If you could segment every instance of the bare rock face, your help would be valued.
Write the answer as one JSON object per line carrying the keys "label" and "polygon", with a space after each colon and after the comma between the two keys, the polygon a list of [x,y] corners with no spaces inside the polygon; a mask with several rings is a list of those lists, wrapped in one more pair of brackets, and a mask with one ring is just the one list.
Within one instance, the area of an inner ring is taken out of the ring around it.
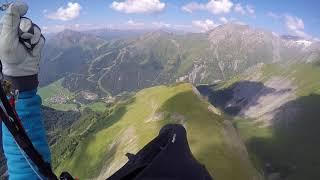
{"label": "bare rock face", "polygon": [[[209,99],[213,105],[220,108],[226,112],[232,115],[242,116],[248,118],[263,121],[265,126],[271,125],[270,121],[271,121],[278,112],[280,107],[293,100],[296,98],[295,92],[297,88],[291,80],[284,77],[274,77],[263,83],[256,81],[241,81],[237,82],[230,87],[226,89],[216,91],[212,93],[212,91],[206,92],[206,86],[199,86],[198,88],[201,93],[205,95],[209,95]],[[296,115],[292,111],[292,116]]]}
{"label": "bare rock face", "polygon": [[296,87],[290,80],[282,77],[273,77],[264,83],[265,87],[256,93],[254,97],[251,97],[251,101],[248,101],[246,105],[241,109],[240,115],[242,115],[250,118],[255,119],[261,120],[267,122],[273,119],[275,114],[279,108],[288,102],[296,98],[295,91]]}

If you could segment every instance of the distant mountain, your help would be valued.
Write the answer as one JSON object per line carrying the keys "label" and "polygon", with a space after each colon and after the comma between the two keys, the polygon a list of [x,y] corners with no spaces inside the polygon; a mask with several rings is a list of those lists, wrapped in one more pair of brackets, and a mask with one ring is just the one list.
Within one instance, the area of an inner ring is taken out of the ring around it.
{"label": "distant mountain", "polygon": [[44,48],[42,59],[40,66],[40,74],[39,78],[41,85],[45,85],[50,83],[63,77],[71,73],[79,73],[86,70],[85,66],[97,53],[96,46],[104,43],[104,40],[95,36],[69,30],[62,31],[64,32],[59,33],[47,40],[46,44]]}
{"label": "distant mountain", "polygon": [[187,81],[195,84],[212,83],[218,80],[225,80],[241,73],[247,69],[260,63],[279,63],[283,64],[302,63],[310,63],[319,57],[320,48],[319,44],[303,40],[297,41],[290,38],[284,38],[263,30],[253,29],[245,25],[229,24],[219,26],[206,33],[194,33],[182,34],[161,30],[141,34],[141,32],[122,32],[127,35],[123,38],[106,38],[104,37],[122,33],[103,30],[83,33],[66,30],[49,39],[45,48],[41,68],[40,85],[45,85],[65,76],[64,86],[74,90],[87,89],[90,83],[90,90],[115,95],[125,91],[134,91],[155,85],[171,83],[178,81]]}
{"label": "distant mountain", "polygon": [[126,30],[108,29],[98,29],[94,30],[84,31],[83,33],[87,34],[91,34],[104,39],[106,40],[123,39],[135,37],[143,34],[147,32],[146,30]]}

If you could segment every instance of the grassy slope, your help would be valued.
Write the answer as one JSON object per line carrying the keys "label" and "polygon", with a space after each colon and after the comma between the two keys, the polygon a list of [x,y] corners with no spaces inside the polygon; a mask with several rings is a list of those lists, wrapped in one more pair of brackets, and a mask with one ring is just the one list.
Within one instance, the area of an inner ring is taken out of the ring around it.
{"label": "grassy slope", "polygon": [[299,96],[306,96],[312,93],[320,93],[320,66],[316,66],[311,64],[295,64],[291,65],[288,67],[277,67],[276,65],[268,64],[270,65],[265,65],[262,70],[263,74],[263,80],[269,79],[270,77],[275,76],[279,76],[286,77],[294,81],[295,85],[299,86],[298,87],[298,91],[295,93]]}
{"label": "grassy slope", "polygon": [[181,47],[179,48],[184,51],[181,52],[182,56],[182,61],[177,72],[177,76],[179,77],[186,74],[192,67],[195,60],[199,60],[207,55],[209,51],[210,43],[205,35],[201,34],[193,34],[188,36],[188,38],[184,37],[186,36],[181,36],[177,37],[177,41]]}
{"label": "grassy slope", "polygon": [[[297,88],[296,92],[297,98],[287,106],[298,106],[300,110],[295,112],[299,114],[292,118],[289,126],[280,123],[278,128],[267,128],[258,123],[248,119],[237,119],[233,122],[246,143],[251,154],[250,155],[259,170],[266,162],[271,162],[283,172],[288,171],[293,171],[289,177],[289,179],[315,179],[319,178],[317,170],[318,169],[320,156],[317,154],[320,148],[318,138],[319,133],[316,133],[320,127],[317,118],[320,114],[314,109],[320,105],[319,99],[320,91],[320,67],[309,64],[297,64],[286,67],[280,67],[276,65],[269,64],[262,67],[262,74],[260,81],[264,82],[273,77],[278,76],[285,77],[293,81]],[[223,87],[228,86],[237,81],[246,78],[238,76],[226,83]],[[276,120],[285,121],[280,117],[276,117]]]}
{"label": "grassy slope", "polygon": [[[252,179],[256,174],[249,161],[246,160],[245,155],[241,154],[230,142],[222,117],[207,110],[209,104],[201,100],[193,93],[191,84],[181,84],[172,87],[160,86],[147,89],[141,91],[133,98],[129,101],[118,105],[114,108],[112,113],[108,116],[108,112],[96,118],[90,117],[90,121],[82,121],[85,128],[81,128],[81,123],[72,129],[68,135],[69,139],[75,137],[81,140],[72,155],[57,166],[56,171],[68,170],[73,174],[83,179],[94,178],[100,174],[99,179],[104,178],[109,175],[123,165],[126,161],[125,152],[135,153],[156,136],[162,126],[167,123],[173,123],[184,122],[188,132],[188,138],[192,151],[197,159],[206,166],[210,173],[220,180],[228,180],[232,179],[245,180]],[[160,113],[164,113],[163,120],[155,121],[155,116]],[[59,157],[59,147],[54,147],[53,152],[55,157]],[[174,114],[178,114],[183,116],[183,120],[175,118]],[[85,129],[87,133],[83,133]]]}
{"label": "grassy slope", "polygon": [[106,109],[107,104],[103,102],[93,102],[95,103],[91,103],[85,106],[85,107],[89,108],[94,111],[99,112],[104,112]]}

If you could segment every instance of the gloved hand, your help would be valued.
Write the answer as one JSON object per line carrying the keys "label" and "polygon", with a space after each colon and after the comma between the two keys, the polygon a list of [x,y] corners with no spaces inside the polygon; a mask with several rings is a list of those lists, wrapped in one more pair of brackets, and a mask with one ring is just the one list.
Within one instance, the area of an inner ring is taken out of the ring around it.
{"label": "gloved hand", "polygon": [[[27,18],[23,18],[24,21],[21,21],[21,17],[27,13],[28,7],[26,3],[22,2],[14,2],[9,6],[1,20],[1,24],[2,26],[0,36],[0,59],[3,65],[3,73],[5,76],[5,78],[12,82],[16,89],[19,89],[20,91],[29,90],[36,88],[38,84],[37,74],[38,74],[42,48],[43,48],[45,41],[44,37],[41,34],[40,28],[37,26],[33,26],[31,19],[29,23]],[[26,36],[21,37],[21,29],[24,29],[30,25],[30,22],[31,26],[36,29],[34,31],[35,35],[26,33]],[[27,47],[25,43],[24,45],[22,39],[28,39],[34,43],[34,47]]]}

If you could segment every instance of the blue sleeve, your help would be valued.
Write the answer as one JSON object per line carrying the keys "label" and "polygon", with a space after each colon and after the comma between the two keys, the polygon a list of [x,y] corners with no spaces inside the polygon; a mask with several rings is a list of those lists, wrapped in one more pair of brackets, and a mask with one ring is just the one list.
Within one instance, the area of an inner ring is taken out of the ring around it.
{"label": "blue sleeve", "polygon": [[[24,92],[20,93],[18,101],[16,103],[16,108],[17,112],[28,135],[36,149],[37,149],[46,162],[51,162],[49,146],[48,145],[41,112],[41,98],[36,94],[36,90],[32,91]],[[28,180],[39,179],[37,175],[33,170],[25,159],[23,155],[16,144],[12,136],[6,127],[2,124],[3,136],[3,147],[4,153],[7,159],[7,162],[9,177],[10,180]],[[32,166],[37,169],[35,165]]]}

